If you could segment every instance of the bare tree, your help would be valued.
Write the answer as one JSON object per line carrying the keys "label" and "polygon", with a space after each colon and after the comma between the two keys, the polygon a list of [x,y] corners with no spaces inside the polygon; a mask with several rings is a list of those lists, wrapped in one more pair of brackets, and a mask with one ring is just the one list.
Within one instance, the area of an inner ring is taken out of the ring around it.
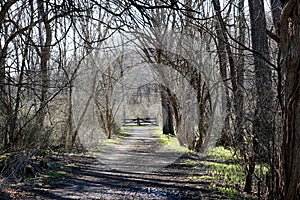
{"label": "bare tree", "polygon": [[[52,32],[49,19],[48,18],[48,5],[43,2],[38,0],[37,3],[39,16],[41,19],[42,23],[39,24],[40,28],[39,29],[39,33],[41,46],[42,46],[40,50],[40,59],[41,81],[41,87],[40,102],[40,106],[37,118],[38,123],[42,130],[44,122],[44,121],[46,114],[46,108],[48,100],[49,80],[49,69],[48,64],[50,57],[50,53],[52,42]],[[34,138],[38,138],[40,136],[36,135],[35,134]],[[39,142],[39,139],[34,140]],[[45,30],[45,36],[43,33]]]}

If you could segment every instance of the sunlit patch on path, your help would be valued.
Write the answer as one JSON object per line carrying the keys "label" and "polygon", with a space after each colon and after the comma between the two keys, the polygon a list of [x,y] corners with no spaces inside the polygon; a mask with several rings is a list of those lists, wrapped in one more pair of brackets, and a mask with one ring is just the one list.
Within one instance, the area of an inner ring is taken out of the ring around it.
{"label": "sunlit patch on path", "polygon": [[159,143],[158,139],[152,132],[153,127],[135,127],[130,129],[129,135],[123,140],[119,143],[106,148],[103,152],[94,154],[99,161],[104,164],[111,169],[119,170],[122,171],[140,173],[154,171],[158,170],[163,167],[172,163],[179,157],[180,157],[182,153],[174,151],[164,147]]}

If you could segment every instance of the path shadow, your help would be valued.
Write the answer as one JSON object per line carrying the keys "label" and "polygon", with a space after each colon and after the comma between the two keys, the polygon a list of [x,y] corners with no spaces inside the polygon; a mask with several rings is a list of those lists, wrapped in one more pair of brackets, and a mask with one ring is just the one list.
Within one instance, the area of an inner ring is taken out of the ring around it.
{"label": "path shadow", "polygon": [[87,164],[85,163],[80,163],[75,167],[73,167],[74,175],[62,182],[55,184],[52,189],[36,188],[32,191],[43,199],[117,199],[199,199],[229,199],[212,190],[208,189],[210,183],[205,181],[189,181],[185,178],[188,176],[201,176],[201,171],[187,171],[187,167],[181,164],[184,159],[188,159],[188,156],[183,156],[174,163],[167,166],[158,171],[152,172],[139,173],[123,171],[108,168],[100,162]]}

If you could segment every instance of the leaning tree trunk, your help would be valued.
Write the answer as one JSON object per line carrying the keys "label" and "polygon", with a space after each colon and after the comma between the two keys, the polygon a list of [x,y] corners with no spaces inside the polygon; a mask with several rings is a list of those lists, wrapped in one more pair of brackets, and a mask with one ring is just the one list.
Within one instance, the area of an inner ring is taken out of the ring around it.
{"label": "leaning tree trunk", "polygon": [[[228,33],[225,22],[221,14],[222,10],[221,11],[220,1],[218,0],[214,0],[212,1],[218,22],[217,31],[218,43],[217,47],[220,65],[220,70],[223,81],[224,82],[226,98],[226,105],[227,115],[225,119],[225,122],[224,127],[222,131],[222,137],[228,138],[229,140],[230,127],[229,118],[230,120],[230,115],[229,115],[231,111],[230,108],[231,106],[229,93],[227,79],[227,71],[226,67],[227,63],[229,64],[229,68],[232,91],[234,96],[234,102],[238,99],[237,95],[238,87],[237,82],[236,63],[234,59],[234,57],[230,44],[227,33]],[[224,145],[226,146],[225,142]]]}
{"label": "leaning tree trunk", "polygon": [[[159,49],[153,49],[149,48],[147,49],[143,49],[148,58],[151,58],[151,54],[154,54],[158,58],[157,61],[158,63],[167,65],[171,67],[183,76],[189,83],[191,87],[195,90],[196,94],[199,111],[199,118],[198,125],[199,137],[195,139],[194,144],[195,142],[194,149],[196,150],[201,148],[207,128],[206,128],[205,124],[207,121],[206,110],[205,108],[208,102],[209,96],[209,91],[205,81],[202,80],[201,76],[201,72],[197,71],[199,70],[187,60],[177,54]],[[176,122],[179,119],[177,114],[177,117],[175,113]],[[174,101],[170,102],[174,104]]]}
{"label": "leaning tree trunk", "polygon": [[230,145],[230,120],[229,122],[230,116],[229,117],[230,109],[230,105],[229,86],[227,72],[227,60],[225,38],[223,32],[221,28],[220,21],[217,21],[215,26],[216,26],[217,39],[217,43],[216,45],[220,68],[220,72],[224,85],[225,92],[225,96],[223,102],[225,102],[226,110],[226,114],[224,126],[222,130],[221,138],[220,139],[218,143],[223,146],[225,146],[225,147]]}
{"label": "leaning tree trunk", "polygon": [[300,189],[300,136],[300,44],[300,4],[299,0],[289,0],[284,6],[281,17],[280,38],[281,58],[282,68],[284,75],[284,117],[283,137],[282,150],[282,155],[283,159],[282,163],[283,175],[283,188],[281,192],[281,199],[288,199],[290,200],[299,199]]}

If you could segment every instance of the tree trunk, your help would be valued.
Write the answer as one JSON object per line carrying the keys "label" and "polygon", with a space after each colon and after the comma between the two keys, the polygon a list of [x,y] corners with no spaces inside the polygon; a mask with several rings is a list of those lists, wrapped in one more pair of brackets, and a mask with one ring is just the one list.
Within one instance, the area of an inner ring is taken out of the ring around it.
{"label": "tree trunk", "polygon": [[[190,85],[195,91],[197,95],[197,101],[199,108],[199,123],[198,121],[199,140],[197,141],[197,145],[200,150],[204,137],[205,132],[206,134],[206,129],[205,124],[207,120],[206,112],[205,108],[209,96],[209,92],[206,83],[201,78],[201,72],[199,72],[197,68],[192,65],[189,61],[177,54],[171,52],[165,51],[162,49],[154,49],[148,48],[143,50],[147,57],[151,60],[152,55],[157,59],[156,62],[160,64],[164,64],[170,66],[184,77],[188,81]],[[180,115],[175,115],[175,119],[180,121]],[[158,69],[161,76],[164,77],[163,73]]]}
{"label": "tree trunk", "polygon": [[[26,66],[25,61],[26,63],[26,56],[28,52],[28,45],[26,45],[22,58],[21,68],[18,83],[17,92],[16,96],[15,103],[14,111],[13,111],[10,124],[11,124],[10,131],[11,132],[10,134],[12,139],[13,145],[22,145],[24,138],[22,133],[15,134],[17,128],[18,114],[20,110],[21,102],[22,87],[24,75],[25,68]],[[27,144],[27,141],[26,142]]]}
{"label": "tree trunk", "polygon": [[[260,0],[248,0],[249,6],[251,29],[252,48],[256,53],[253,55],[254,59],[255,76],[256,94],[256,106],[254,119],[253,126],[253,143],[254,155],[259,161],[268,162],[270,159],[270,143],[272,136],[272,120],[271,116],[272,102],[273,101],[272,94],[272,82],[271,77],[272,73],[271,70],[263,58],[268,59],[269,57],[269,52],[268,41],[266,31],[266,21],[264,7],[264,2]],[[254,171],[248,170],[248,176],[252,176]],[[246,187],[248,193],[252,192],[247,188]],[[250,184],[246,182],[246,186]],[[252,164],[255,165],[255,160]]]}
{"label": "tree trunk", "polygon": [[[49,20],[48,19],[47,11],[45,11],[45,7],[43,2],[40,0],[38,2],[38,8],[39,14],[42,20],[45,30],[45,42],[41,48],[41,58],[40,62],[41,76],[41,89],[40,106],[39,111],[37,116],[37,120],[40,127],[41,128],[43,128],[45,116],[46,116],[46,108],[48,101],[49,78],[48,69],[48,62],[50,58],[50,53],[52,38],[52,32]],[[35,137],[38,137],[37,133],[36,135],[35,133]],[[42,32],[41,28],[43,27],[40,27],[40,31]],[[38,139],[34,141],[38,141]],[[41,40],[43,40],[42,37]]]}
{"label": "tree trunk", "polygon": [[166,93],[167,92],[162,89],[161,92],[161,100],[162,106],[163,124],[163,134],[170,134],[174,135],[174,130],[173,119],[172,112],[170,104],[170,102]]}
{"label": "tree trunk", "polygon": [[2,36],[1,35],[0,54],[0,120],[4,123],[4,128],[1,134],[3,134],[3,147],[7,148],[13,145],[14,136],[12,130],[11,132],[11,127],[14,127],[13,112],[13,107],[11,103],[9,103],[10,93],[7,83],[7,71],[9,70],[9,66],[6,65],[6,60],[9,56],[9,45],[16,36],[12,36],[15,34],[11,34],[8,26],[4,25],[6,18],[7,13],[16,1],[17,0],[12,0],[14,1],[9,1],[3,4],[0,11],[0,29]]}
{"label": "tree trunk", "polygon": [[[225,94],[225,98],[223,95],[222,99],[223,98],[222,100],[225,104],[226,111],[226,115],[224,123],[224,128],[223,126],[221,137],[218,142],[219,145],[226,146],[224,147],[229,146],[229,141],[230,141],[229,137],[230,127],[229,119],[230,107],[229,87],[228,83],[227,68],[227,57],[225,45],[225,39],[221,28],[220,21],[217,21],[215,27],[216,27],[217,39],[217,52],[219,61],[221,78],[222,78],[224,84]],[[218,6],[219,6],[219,2],[217,1]]]}
{"label": "tree trunk", "polygon": [[246,170],[247,172],[246,179],[245,183],[244,192],[248,193],[248,194],[252,192],[252,184],[253,180],[252,178],[254,173],[255,167],[255,156],[251,156],[248,162],[247,161],[248,165]]}
{"label": "tree trunk", "polygon": [[284,6],[281,17],[280,38],[281,59],[284,81],[284,120],[283,135],[282,150],[283,188],[280,197],[282,199],[288,199],[290,200],[299,199],[300,189],[300,136],[300,44],[300,19],[299,15],[300,11],[300,5],[298,0],[289,0]]}
{"label": "tree trunk", "polygon": [[[230,108],[231,107],[230,103],[230,99],[228,87],[229,84],[226,82],[227,76],[227,71],[226,66],[227,68],[227,62],[229,64],[229,68],[230,74],[231,85],[234,97],[234,101],[238,99],[237,94],[238,88],[237,84],[237,79],[236,66],[233,54],[228,38],[227,32],[226,25],[222,17],[221,12],[220,1],[218,0],[214,0],[212,1],[218,22],[217,32],[218,40],[218,53],[220,64],[220,68],[221,76],[223,80],[226,91],[225,90],[226,98],[226,109],[228,113],[225,119],[225,122],[224,127],[222,131],[222,137],[229,138],[229,137],[225,135],[229,135],[230,131],[229,132],[230,126],[229,120],[230,116],[229,115],[231,111]],[[229,144],[229,142],[226,143],[228,144],[224,143],[225,146]],[[224,51],[226,51],[226,55],[225,53]]]}
{"label": "tree trunk", "polygon": [[73,109],[73,104],[72,100],[73,96],[73,85],[72,80],[70,80],[70,84],[68,90],[69,88],[68,101],[68,109],[67,120],[67,124],[68,128],[66,134],[68,135],[64,135],[62,138],[61,142],[65,145],[65,149],[68,150],[70,150],[72,147],[73,146],[72,141],[72,137],[74,133],[74,126]]}
{"label": "tree trunk", "polygon": [[251,31],[252,47],[255,52],[254,57],[255,78],[256,90],[256,107],[253,132],[254,138],[254,142],[253,147],[258,159],[264,161],[268,161],[270,158],[269,151],[270,147],[270,143],[272,136],[272,118],[271,113],[273,97],[272,92],[272,81],[271,79],[272,73],[270,68],[262,57],[268,60],[269,56],[269,52],[268,41],[266,31],[266,21],[263,1],[259,0],[249,0],[249,7],[251,27]]}
{"label": "tree trunk", "polygon": [[[267,184],[269,192],[268,199],[272,200],[278,197],[279,191],[278,189],[281,184],[280,181],[280,169],[279,171],[280,165],[280,149],[279,145],[276,145],[281,143],[281,138],[279,130],[278,132],[273,133],[272,142],[272,148],[271,155],[272,159],[270,161],[270,169],[267,176]],[[272,14],[273,24],[275,29],[270,30],[276,33],[276,37],[277,39],[279,35],[279,31],[280,17],[282,10],[282,5],[280,1],[281,0],[270,0],[270,2],[272,10]],[[277,76],[277,95],[281,111],[283,110],[283,102],[281,97],[282,95],[282,76],[280,60],[280,55],[279,44],[276,44],[277,50],[276,48],[277,64],[277,70],[276,68]],[[275,124],[278,128],[278,130],[282,129],[282,123]],[[280,115],[280,112],[278,112],[278,115]]]}
{"label": "tree trunk", "polygon": [[282,7],[280,0],[270,0],[272,12],[273,23],[275,27],[275,32],[278,33],[279,31],[280,15],[281,15]]}
{"label": "tree trunk", "polygon": [[236,69],[236,73],[237,89],[234,94],[234,106],[236,117],[236,129],[235,131],[236,143],[239,147],[242,152],[244,149],[243,129],[244,113],[244,82],[245,60],[244,51],[242,47],[245,43],[246,27],[246,22],[244,10],[244,4],[245,0],[239,0],[238,7],[238,25],[239,27],[238,40],[241,45],[239,44],[240,49],[238,51],[238,56],[236,64],[237,64]]}

